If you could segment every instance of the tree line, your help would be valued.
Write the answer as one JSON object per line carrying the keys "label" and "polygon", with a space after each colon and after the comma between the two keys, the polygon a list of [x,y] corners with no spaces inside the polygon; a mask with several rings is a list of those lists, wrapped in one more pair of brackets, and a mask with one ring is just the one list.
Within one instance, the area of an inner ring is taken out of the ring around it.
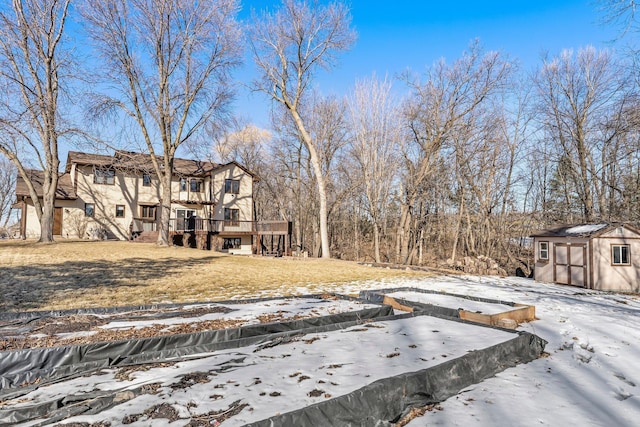
{"label": "tree line", "polygon": [[[168,244],[170,183],[176,151],[187,148],[220,161],[237,160],[262,177],[254,195],[256,218],[292,220],[294,250],[316,256],[417,265],[482,255],[500,260],[504,265],[528,267],[528,234],[556,223],[624,221],[640,224],[640,152],[636,53],[632,48],[621,53],[587,46],[543,56],[535,70],[524,70],[503,52],[485,51],[476,40],[454,61],[439,60],[421,73],[406,72],[394,77],[372,75],[355,82],[349,94],[326,96],[313,89],[317,73],[329,71],[356,40],[346,4],[285,0],[274,10],[254,11],[246,28],[238,21],[239,2],[232,0],[193,2],[175,0],[16,0],[0,9],[0,80],[4,89],[0,106],[0,151],[25,179],[28,166],[45,170],[44,197],[35,203],[42,227],[41,241],[52,241],[53,199],[59,170],[58,147],[61,142],[103,147],[135,142],[134,150],[152,153],[154,173],[162,180],[162,199],[159,244]],[[273,101],[271,130],[264,130],[232,118],[233,74],[246,47],[259,74],[250,86]],[[604,20],[623,29],[636,27],[634,11],[625,1],[603,0]],[[90,54],[81,55],[74,40],[86,40]],[[73,114],[83,111],[82,121],[93,126],[78,126]],[[105,142],[104,129],[120,129]]]}

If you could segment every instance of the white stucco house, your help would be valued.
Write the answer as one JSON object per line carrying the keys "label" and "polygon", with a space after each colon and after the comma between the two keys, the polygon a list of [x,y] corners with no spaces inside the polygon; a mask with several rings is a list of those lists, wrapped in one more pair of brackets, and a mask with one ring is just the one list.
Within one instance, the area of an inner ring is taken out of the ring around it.
{"label": "white stucco house", "polygon": [[[154,174],[150,155],[117,150],[112,156],[72,151],[68,153],[65,171],[60,174],[55,206],[53,235],[59,238],[104,238],[141,241],[153,241],[157,236],[157,222],[159,218],[160,190],[158,178]],[[217,164],[212,162],[182,159],[175,159],[172,187],[170,234],[172,239],[187,246],[187,240],[198,238],[198,246],[238,254],[250,254],[260,251],[261,224],[256,222],[253,213],[253,187],[258,177],[238,163]],[[21,209],[20,233],[28,238],[39,238],[40,226],[34,206],[24,182],[20,177],[16,185],[17,206]],[[287,222],[275,221],[268,224],[269,233],[287,233]],[[31,180],[37,184],[41,171],[30,170]],[[36,186],[37,193],[41,194],[41,186]]]}
{"label": "white stucco house", "polygon": [[538,232],[533,234],[535,250],[534,280],[606,291],[640,292],[640,230],[623,223],[598,223],[591,224],[563,225]]}

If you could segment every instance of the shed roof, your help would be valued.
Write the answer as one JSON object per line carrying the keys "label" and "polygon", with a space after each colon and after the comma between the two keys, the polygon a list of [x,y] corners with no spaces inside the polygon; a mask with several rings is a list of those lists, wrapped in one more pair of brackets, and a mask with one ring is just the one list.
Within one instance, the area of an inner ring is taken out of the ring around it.
{"label": "shed roof", "polygon": [[[75,200],[77,197],[69,174],[65,173],[63,174],[59,174],[57,190],[56,191],[56,198],[66,200]],[[44,179],[44,172],[39,170],[31,169],[27,169],[27,174],[29,175],[29,179],[33,184],[37,194],[40,197],[44,196],[42,186]],[[20,175],[18,175],[16,183],[16,196],[21,197],[25,196],[30,197],[29,191],[26,183]]]}
{"label": "shed roof", "polygon": [[625,223],[616,222],[614,223],[596,223],[580,224],[562,225],[533,233],[530,237],[567,237],[590,238],[597,237],[610,231],[618,227],[624,227],[640,235],[640,230]]}

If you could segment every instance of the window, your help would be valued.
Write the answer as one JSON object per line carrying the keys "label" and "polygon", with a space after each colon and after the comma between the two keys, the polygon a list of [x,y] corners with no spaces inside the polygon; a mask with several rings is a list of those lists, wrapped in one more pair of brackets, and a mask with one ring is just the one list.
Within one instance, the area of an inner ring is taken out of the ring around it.
{"label": "window", "polygon": [[151,178],[150,174],[143,174],[143,186],[147,187],[151,186]]}
{"label": "window", "polygon": [[240,249],[241,247],[241,238],[224,238],[223,243],[223,249]]}
{"label": "window", "polygon": [[630,245],[612,245],[612,265],[630,265]]}
{"label": "window", "polygon": [[236,180],[226,179],[225,182],[225,193],[236,194],[240,193],[239,192],[240,181]]}
{"label": "window", "polygon": [[539,249],[539,253],[538,258],[541,261],[548,261],[549,259],[549,242],[545,241],[541,241],[538,245]]}
{"label": "window", "polygon": [[184,209],[176,209],[176,226],[178,230],[185,230],[189,229],[189,219],[196,214],[196,210]]}
{"label": "window", "polygon": [[187,179],[185,178],[181,178],[180,181],[180,191],[187,191]]}
{"label": "window", "polygon": [[95,212],[95,207],[93,203],[85,203],[85,209],[84,207],[85,216],[89,217],[93,217]]}
{"label": "window", "polygon": [[140,214],[141,218],[146,219],[155,219],[156,217],[156,206],[145,205],[141,205],[140,208]]}
{"label": "window", "polygon": [[231,221],[238,222],[240,219],[240,209],[236,209],[224,208],[224,217],[225,221]]}
{"label": "window", "polygon": [[94,183],[99,184],[104,184],[113,185],[115,182],[115,171],[110,169],[95,169],[94,174]]}
{"label": "window", "polygon": [[124,218],[125,214],[125,206],[123,205],[116,205],[115,210],[115,214],[116,218]]}
{"label": "window", "polygon": [[191,179],[190,182],[190,191],[192,192],[196,192],[200,193],[203,192],[203,181],[198,179]]}

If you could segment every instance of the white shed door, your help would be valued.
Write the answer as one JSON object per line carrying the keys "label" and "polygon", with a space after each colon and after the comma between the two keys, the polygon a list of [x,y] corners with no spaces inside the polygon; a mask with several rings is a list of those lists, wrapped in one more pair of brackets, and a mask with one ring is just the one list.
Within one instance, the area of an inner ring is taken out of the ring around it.
{"label": "white shed door", "polygon": [[586,282],[586,244],[569,245],[560,243],[554,244],[554,279],[555,283],[575,286],[584,287]]}

